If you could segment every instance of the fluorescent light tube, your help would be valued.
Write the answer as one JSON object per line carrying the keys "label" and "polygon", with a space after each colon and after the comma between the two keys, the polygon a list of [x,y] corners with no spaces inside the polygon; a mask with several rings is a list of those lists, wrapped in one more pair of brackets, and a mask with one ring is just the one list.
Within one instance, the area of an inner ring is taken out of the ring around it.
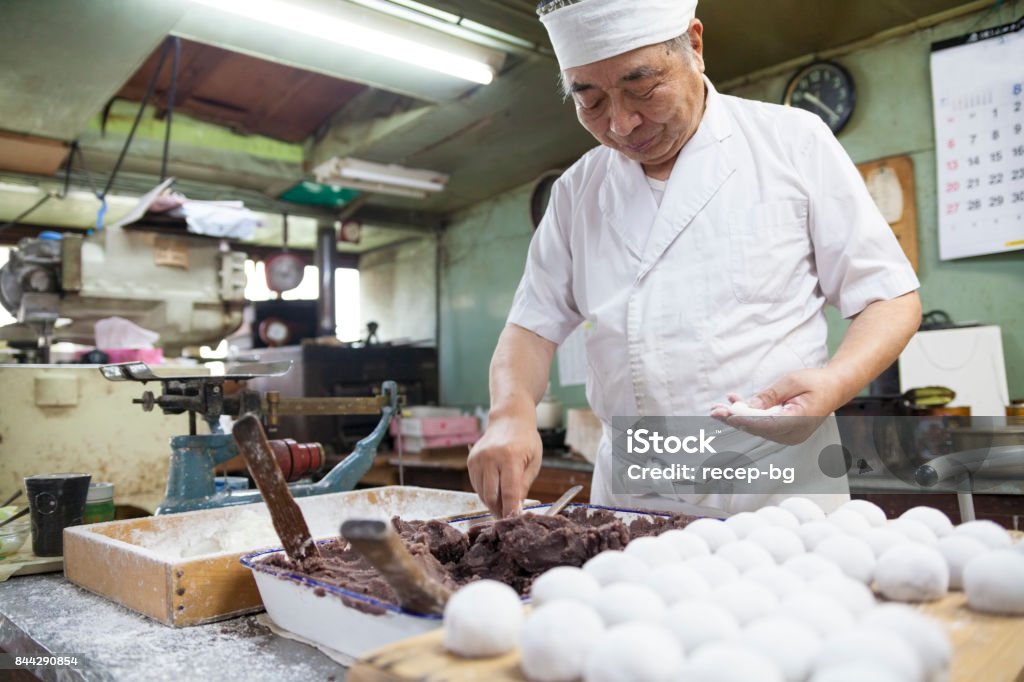
{"label": "fluorescent light tube", "polygon": [[447,183],[448,175],[428,170],[406,168],[395,164],[383,164],[352,158],[342,158],[334,157],[314,168],[313,174],[320,183],[370,191],[422,198],[426,197],[427,193],[442,191]]}
{"label": "fluorescent light tube", "polygon": [[[282,0],[192,0],[193,3],[335,43],[478,83],[487,84],[493,80],[494,72],[490,65],[432,45],[408,39],[335,16],[319,12]],[[438,33],[439,44],[444,37]]]}

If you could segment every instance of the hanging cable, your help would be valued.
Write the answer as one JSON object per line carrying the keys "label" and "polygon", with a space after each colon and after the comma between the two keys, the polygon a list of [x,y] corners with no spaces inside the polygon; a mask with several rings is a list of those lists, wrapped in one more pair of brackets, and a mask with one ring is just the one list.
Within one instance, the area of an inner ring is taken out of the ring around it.
{"label": "hanging cable", "polygon": [[178,71],[178,66],[180,55],[180,38],[174,35],[171,39],[174,51],[173,53],[170,85],[167,104],[167,119],[165,129],[165,134],[163,152],[161,163],[160,181],[163,182],[167,176],[167,167],[169,155],[169,145],[176,94],[176,86]]}

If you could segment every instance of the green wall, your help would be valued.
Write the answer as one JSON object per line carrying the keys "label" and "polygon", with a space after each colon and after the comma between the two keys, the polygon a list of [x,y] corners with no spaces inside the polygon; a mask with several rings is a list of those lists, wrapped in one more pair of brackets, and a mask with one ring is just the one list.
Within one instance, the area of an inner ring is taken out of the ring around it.
{"label": "green wall", "polygon": [[[1002,326],[1010,396],[1024,397],[1024,251],[943,262],[938,259],[935,162],[930,93],[929,51],[931,42],[977,29],[1010,22],[1017,17],[1003,6],[833,58],[851,71],[858,88],[857,110],[839,139],[856,162],[909,153],[913,161],[917,198],[921,293],[925,310],[944,309],[957,321],[973,320]],[[443,239],[444,256],[441,290],[441,351],[442,401],[450,405],[487,405],[487,370],[491,352],[502,327],[523,267],[531,233],[527,209],[530,187],[521,187],[455,216]],[[729,88],[727,92],[752,99],[779,102],[790,72]],[[556,371],[552,374],[556,394],[569,406],[585,405],[582,387],[559,388]],[[847,324],[830,308],[830,349],[835,349]]]}

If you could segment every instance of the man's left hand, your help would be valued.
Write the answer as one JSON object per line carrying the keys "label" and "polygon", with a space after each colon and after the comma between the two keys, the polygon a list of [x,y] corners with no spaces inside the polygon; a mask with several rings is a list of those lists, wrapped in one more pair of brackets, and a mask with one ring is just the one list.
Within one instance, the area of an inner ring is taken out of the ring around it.
{"label": "man's left hand", "polygon": [[[732,416],[728,405],[714,405],[711,416],[737,429],[783,444],[792,445],[804,442],[816,431],[825,418],[841,405],[841,389],[828,369],[804,369],[787,374],[771,386],[759,392],[747,402],[748,406],[757,409],[767,409],[777,406],[782,407],[777,414],[769,416]],[[735,402],[741,399],[739,395],[729,394],[729,402]]]}

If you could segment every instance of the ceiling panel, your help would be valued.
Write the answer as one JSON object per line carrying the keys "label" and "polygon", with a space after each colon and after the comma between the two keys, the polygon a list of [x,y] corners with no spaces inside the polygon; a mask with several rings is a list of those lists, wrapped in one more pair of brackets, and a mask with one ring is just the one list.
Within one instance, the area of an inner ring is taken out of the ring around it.
{"label": "ceiling panel", "polygon": [[[289,142],[302,142],[330,117],[366,88],[362,85],[184,39],[181,40],[175,110],[208,122],[217,123],[242,133],[257,133]],[[116,95],[122,98],[140,102],[163,51],[163,46],[157,48]],[[167,54],[152,100],[160,110],[166,110],[171,82],[172,56]]]}

